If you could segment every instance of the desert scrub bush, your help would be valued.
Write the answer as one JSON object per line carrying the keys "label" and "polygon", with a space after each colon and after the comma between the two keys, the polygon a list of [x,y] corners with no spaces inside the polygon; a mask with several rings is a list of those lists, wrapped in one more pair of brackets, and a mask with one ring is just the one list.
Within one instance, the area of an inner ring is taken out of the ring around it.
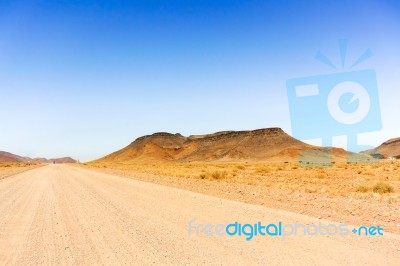
{"label": "desert scrub bush", "polygon": [[199,175],[200,179],[213,179],[217,180],[224,179],[228,177],[228,173],[225,171],[220,171],[216,170],[212,172],[202,173]]}
{"label": "desert scrub bush", "polygon": [[245,166],[243,165],[237,165],[236,168],[240,170],[244,170],[245,168]]}
{"label": "desert scrub bush", "polygon": [[371,172],[364,172],[364,175],[375,176],[375,174]]}
{"label": "desert scrub bush", "polygon": [[321,179],[322,179],[326,178],[326,174],[324,173],[321,173],[317,174],[316,178]]}
{"label": "desert scrub bush", "polygon": [[226,171],[213,171],[210,176],[211,176],[212,179],[219,180],[227,178],[228,175]]}
{"label": "desert scrub bush", "polygon": [[380,164],[378,163],[374,163],[376,164],[372,164],[370,167],[373,169],[377,169],[380,168]]}
{"label": "desert scrub bush", "polygon": [[316,176],[315,177],[319,179],[323,179],[327,177],[327,174],[324,168],[320,169],[319,168],[316,172]]}
{"label": "desert scrub bush", "polygon": [[370,188],[364,185],[360,185],[356,187],[356,192],[365,193],[367,193],[370,189]]}
{"label": "desert scrub bush", "polygon": [[315,188],[305,188],[305,192],[308,193],[317,193],[317,189]]}
{"label": "desert scrub bush", "polygon": [[373,192],[381,194],[387,193],[391,193],[395,190],[394,189],[390,184],[383,182],[379,182],[373,186]]}
{"label": "desert scrub bush", "polygon": [[261,167],[260,167],[256,169],[256,173],[269,173],[271,170],[269,167],[265,166]]}

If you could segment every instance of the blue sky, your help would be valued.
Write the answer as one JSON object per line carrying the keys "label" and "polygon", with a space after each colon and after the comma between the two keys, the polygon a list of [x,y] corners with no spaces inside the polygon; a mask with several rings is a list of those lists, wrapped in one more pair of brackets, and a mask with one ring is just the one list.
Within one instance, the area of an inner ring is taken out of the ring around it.
{"label": "blue sky", "polygon": [[222,130],[239,130],[269,127],[280,127],[291,134],[291,126],[285,80],[298,77],[337,73],[314,58],[320,50],[336,63],[340,62],[338,40],[344,38],[349,41],[347,62],[354,61],[367,47],[373,51],[373,57],[352,70],[376,69],[383,124],[382,131],[360,136],[364,144],[377,145],[389,138],[400,136],[400,125],[398,121],[400,90],[400,5],[398,1],[202,1],[163,1],[150,0],[146,1],[0,1],[0,149],[22,155],[51,157],[72,156],[83,161],[98,158],[125,146],[139,136],[160,131],[179,132],[185,135],[209,133]]}

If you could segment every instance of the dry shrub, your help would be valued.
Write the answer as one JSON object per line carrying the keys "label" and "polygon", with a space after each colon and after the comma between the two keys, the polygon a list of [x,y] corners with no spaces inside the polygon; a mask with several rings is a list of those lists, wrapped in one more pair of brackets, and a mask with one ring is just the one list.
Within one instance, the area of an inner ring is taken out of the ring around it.
{"label": "dry shrub", "polygon": [[269,167],[265,166],[263,167],[257,168],[256,171],[258,173],[270,173],[271,171],[271,169]]}
{"label": "dry shrub", "polygon": [[387,193],[391,193],[395,190],[394,189],[390,184],[383,182],[379,182],[373,186],[373,192],[381,194]]}
{"label": "dry shrub", "polygon": [[227,178],[228,175],[226,171],[215,171],[211,173],[211,178],[214,179],[218,180]]}
{"label": "dry shrub", "polygon": [[359,185],[358,187],[357,185],[356,192],[364,193],[367,193],[370,189],[370,188],[364,185]]}

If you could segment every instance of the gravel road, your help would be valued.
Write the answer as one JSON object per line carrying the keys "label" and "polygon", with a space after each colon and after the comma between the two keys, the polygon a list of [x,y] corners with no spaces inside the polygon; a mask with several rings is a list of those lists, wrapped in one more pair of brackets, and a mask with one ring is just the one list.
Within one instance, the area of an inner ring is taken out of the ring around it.
{"label": "gravel road", "polygon": [[400,235],[386,233],[381,237],[335,236],[291,236],[284,240],[280,237],[256,236],[250,241],[246,241],[245,236],[207,236],[201,229],[198,236],[193,227],[189,236],[188,223],[193,219],[192,226],[203,224],[227,224],[237,221],[241,223],[274,222],[314,224],[329,224],[330,222],[298,214],[256,206],[140,181],[96,172],[67,165],[47,165],[0,180],[0,265],[147,265],[151,264],[164,265],[175,264],[252,265],[400,265]]}

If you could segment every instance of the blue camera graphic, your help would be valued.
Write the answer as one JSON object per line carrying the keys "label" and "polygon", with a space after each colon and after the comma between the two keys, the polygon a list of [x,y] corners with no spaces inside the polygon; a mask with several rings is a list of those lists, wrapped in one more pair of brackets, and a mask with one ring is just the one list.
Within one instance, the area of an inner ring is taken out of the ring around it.
{"label": "blue camera graphic", "polygon": [[364,133],[381,130],[382,126],[375,70],[362,70],[328,75],[324,75],[291,79],[287,81],[287,89],[289,102],[290,114],[293,135],[298,138],[303,139],[328,138],[335,136]]}
{"label": "blue camera graphic", "polygon": [[[362,148],[357,143],[357,134],[377,131],[382,129],[382,124],[377,83],[376,75],[375,71],[371,69],[345,72],[324,75],[296,78],[287,81],[287,91],[292,129],[292,135],[296,138],[304,140],[311,139],[322,139],[323,146],[332,146],[332,137],[346,135],[348,140],[347,143],[347,150],[353,150]],[[310,151],[310,156],[316,156],[315,151]],[[325,158],[327,162],[331,162],[331,158]],[[333,65],[327,62],[328,59],[323,58],[328,65]],[[360,62],[366,59],[363,58]]]}

